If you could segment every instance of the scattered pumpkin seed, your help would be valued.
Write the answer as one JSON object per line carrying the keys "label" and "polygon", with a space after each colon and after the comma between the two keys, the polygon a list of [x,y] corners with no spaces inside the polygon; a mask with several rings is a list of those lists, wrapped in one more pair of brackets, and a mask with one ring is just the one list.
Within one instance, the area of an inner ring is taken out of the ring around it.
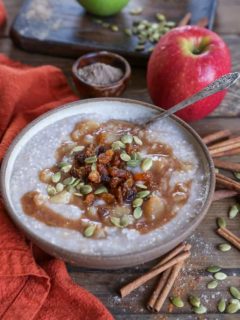
{"label": "scattered pumpkin seed", "polygon": [[106,187],[104,186],[102,186],[97,189],[96,190],[94,193],[96,195],[104,193],[108,193],[108,191]]}
{"label": "scattered pumpkin seed", "polygon": [[226,243],[222,243],[224,244],[220,244],[218,247],[218,249],[222,252],[226,252],[230,250],[232,249],[230,248],[232,248],[230,244]]}
{"label": "scattered pumpkin seed", "polygon": [[220,280],[221,281],[226,279],[227,277],[228,276],[224,273],[222,272],[218,272],[214,274],[214,277],[216,280]]}
{"label": "scattered pumpkin seed", "polygon": [[111,25],[111,30],[114,32],[118,32],[119,31],[119,27],[116,25]]}
{"label": "scattered pumpkin seed", "polygon": [[134,152],[133,154],[132,152],[131,159],[134,160],[141,160],[141,156],[139,152]]}
{"label": "scattered pumpkin seed", "polygon": [[132,15],[139,15],[143,12],[143,8],[141,7],[137,7],[133,9],[130,11],[131,16]]}
{"label": "scattered pumpkin seed", "polygon": [[215,289],[218,285],[218,281],[214,280],[211,281],[207,284],[207,288],[210,289]]}
{"label": "scattered pumpkin seed", "polygon": [[163,14],[159,13],[156,14],[156,19],[161,22],[166,20],[165,16]]}
{"label": "scattered pumpkin seed", "polygon": [[96,225],[91,225],[87,227],[84,231],[84,236],[87,237],[92,237],[95,231],[96,227]]}
{"label": "scattered pumpkin seed", "polygon": [[72,185],[72,187],[76,187],[80,182],[80,179],[76,179],[76,180]]}
{"label": "scattered pumpkin seed", "polygon": [[117,227],[121,228],[120,219],[121,218],[115,217],[110,217],[110,220],[113,225]]}
{"label": "scattered pumpkin seed", "polygon": [[71,170],[72,166],[71,164],[63,163],[62,162],[62,166],[60,163],[59,167],[60,167],[62,172],[67,173]]}
{"label": "scattered pumpkin seed", "polygon": [[144,44],[140,44],[135,47],[135,51],[144,51],[145,49],[145,45]]}
{"label": "scattered pumpkin seed", "polygon": [[80,197],[84,196],[80,193],[77,192],[73,193],[74,195]]}
{"label": "scattered pumpkin seed", "polygon": [[237,205],[233,205],[230,210],[229,213],[229,217],[230,219],[234,219],[237,215],[239,213],[239,209]]}
{"label": "scattered pumpkin seed", "polygon": [[84,185],[80,187],[80,192],[84,195],[86,195],[92,192],[92,187],[89,185]]}
{"label": "scattered pumpkin seed", "polygon": [[110,24],[106,22],[103,22],[102,25],[104,28],[109,28],[110,26]]}
{"label": "scattered pumpkin seed", "polygon": [[63,184],[66,185],[72,185],[76,180],[76,178],[75,178],[71,176],[63,180]]}
{"label": "scattered pumpkin seed", "polygon": [[239,180],[240,180],[240,172],[234,172],[234,176]]}
{"label": "scattered pumpkin seed", "polygon": [[64,185],[63,184],[59,182],[60,183],[57,183],[56,187],[55,187],[57,192],[62,192],[64,188]]}
{"label": "scattered pumpkin seed", "polygon": [[136,167],[140,165],[140,160],[130,160],[127,162],[127,166],[132,167]]}
{"label": "scattered pumpkin seed", "polygon": [[196,314],[205,314],[207,312],[207,308],[205,306],[201,305],[198,307],[194,307],[193,310]]}
{"label": "scattered pumpkin seed", "polygon": [[212,265],[214,266],[209,266],[207,269],[208,272],[213,273],[219,272],[221,269],[219,266],[216,266]]}
{"label": "scattered pumpkin seed", "polygon": [[143,199],[139,198],[135,198],[137,199],[133,200],[132,204],[134,208],[139,207],[143,204]]}
{"label": "scattered pumpkin seed", "polygon": [[143,214],[141,207],[136,207],[133,212],[133,215],[135,219],[140,219],[142,216],[142,212]]}
{"label": "scattered pumpkin seed", "polygon": [[123,161],[127,162],[131,160],[131,157],[126,153],[124,152],[120,154],[120,157]]}
{"label": "scattered pumpkin seed", "polygon": [[179,308],[180,308],[184,307],[184,303],[180,297],[178,296],[173,296],[175,297],[171,297],[170,299],[173,305]]}
{"label": "scattered pumpkin seed", "polygon": [[236,303],[232,303],[234,302],[230,303],[229,303],[226,309],[226,312],[230,314],[236,313],[239,309],[239,305]]}
{"label": "scattered pumpkin seed", "polygon": [[83,146],[77,146],[75,147],[71,150],[70,155],[71,155],[77,152],[83,151],[85,147]]}
{"label": "scattered pumpkin seed", "polygon": [[53,183],[58,183],[61,179],[61,172],[56,172],[56,173],[52,175],[51,179]]}
{"label": "scattered pumpkin seed", "polygon": [[47,188],[47,192],[49,196],[53,196],[57,193],[55,187],[51,186],[53,185],[48,185]]}
{"label": "scattered pumpkin seed", "polygon": [[72,194],[76,192],[76,190],[72,185],[68,185],[66,188],[67,191]]}
{"label": "scattered pumpkin seed", "polygon": [[79,189],[85,184],[82,182],[80,182],[76,187],[77,190],[81,190]]}
{"label": "scattered pumpkin seed", "polygon": [[223,312],[224,312],[226,308],[226,304],[225,299],[223,299],[223,298],[219,300],[217,307],[218,311],[222,313]]}
{"label": "scattered pumpkin seed", "polygon": [[119,141],[114,141],[116,142],[113,142],[111,146],[114,151],[116,150],[123,149],[125,148],[125,144],[123,142]]}
{"label": "scattered pumpkin seed", "polygon": [[234,303],[238,305],[240,311],[240,301],[238,299],[232,298],[228,301],[231,303]]}
{"label": "scattered pumpkin seed", "polygon": [[141,189],[147,189],[147,186],[143,185],[145,184],[139,183],[134,184],[137,185],[135,186]]}
{"label": "scattered pumpkin seed", "polygon": [[200,298],[193,295],[190,295],[188,299],[190,304],[194,307],[198,307],[197,308],[199,307],[201,303]]}
{"label": "scattered pumpkin seed", "polygon": [[215,168],[215,173],[219,173],[219,169],[217,168]]}
{"label": "scattered pumpkin seed", "polygon": [[95,164],[94,162],[91,166],[91,171],[96,171],[97,167],[96,161]]}
{"label": "scattered pumpkin seed", "polygon": [[152,166],[153,162],[151,158],[147,158],[145,159],[144,159],[141,165],[142,170],[145,172],[149,170]]}
{"label": "scattered pumpkin seed", "polygon": [[131,37],[132,36],[132,32],[131,29],[127,28],[128,29],[124,29],[126,30],[124,31],[127,36]]}
{"label": "scattered pumpkin seed", "polygon": [[131,144],[133,141],[133,136],[129,134],[126,134],[122,136],[121,139],[122,143],[127,144]]}
{"label": "scattered pumpkin seed", "polygon": [[218,217],[217,220],[217,224],[219,228],[226,227],[227,223],[226,225],[226,220],[222,217]]}
{"label": "scattered pumpkin seed", "polygon": [[231,286],[229,290],[232,296],[235,298],[240,300],[240,291],[235,287]]}
{"label": "scattered pumpkin seed", "polygon": [[121,227],[125,227],[128,226],[129,222],[129,220],[128,215],[123,215],[120,219],[120,223]]}
{"label": "scattered pumpkin seed", "polygon": [[150,195],[151,192],[147,190],[143,190],[145,191],[141,191],[137,193],[136,197],[139,198],[145,198]]}
{"label": "scattered pumpkin seed", "polygon": [[85,163],[90,164],[95,163],[97,160],[97,156],[93,156],[89,157],[85,159]]}
{"label": "scattered pumpkin seed", "polygon": [[133,136],[133,139],[135,143],[141,146],[143,143],[141,139],[137,136]]}

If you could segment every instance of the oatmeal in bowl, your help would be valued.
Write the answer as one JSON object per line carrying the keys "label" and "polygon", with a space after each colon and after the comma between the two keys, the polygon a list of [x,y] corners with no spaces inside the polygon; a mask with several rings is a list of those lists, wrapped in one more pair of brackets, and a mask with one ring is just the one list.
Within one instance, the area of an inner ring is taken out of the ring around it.
{"label": "oatmeal in bowl", "polygon": [[185,238],[201,220],[209,205],[214,188],[213,167],[206,148],[192,129],[176,118],[162,120],[143,130],[138,124],[157,113],[155,107],[143,103],[120,99],[97,99],[77,102],[51,112],[40,118],[27,128],[13,144],[4,162],[2,174],[4,197],[10,213],[15,221],[31,239],[46,251],[73,263],[93,267],[114,268],[132,265],[152,259],[163,254]]}

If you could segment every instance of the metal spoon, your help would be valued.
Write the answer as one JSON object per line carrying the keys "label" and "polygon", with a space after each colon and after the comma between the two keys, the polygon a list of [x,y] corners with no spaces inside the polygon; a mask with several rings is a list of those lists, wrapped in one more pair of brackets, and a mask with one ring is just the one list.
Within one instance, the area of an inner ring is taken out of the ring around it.
{"label": "metal spoon", "polygon": [[187,107],[192,104],[201,100],[218,92],[230,87],[231,86],[240,78],[240,73],[238,72],[233,72],[235,73],[230,73],[223,76],[214,81],[203,89],[197,93],[190,97],[177,104],[166,111],[162,112],[161,114],[154,117],[147,121],[143,126],[145,128],[150,125],[157,120],[165,118]]}

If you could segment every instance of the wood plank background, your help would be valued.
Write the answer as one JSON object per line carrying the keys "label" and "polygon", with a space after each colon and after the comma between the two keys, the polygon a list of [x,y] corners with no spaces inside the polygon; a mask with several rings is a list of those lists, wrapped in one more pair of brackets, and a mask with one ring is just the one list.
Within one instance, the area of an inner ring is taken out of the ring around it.
{"label": "wood plank background", "polygon": [[[219,252],[216,248],[217,244],[223,242],[215,233],[216,225],[215,221],[217,216],[227,217],[228,208],[235,201],[233,199],[213,203],[205,219],[189,240],[193,245],[193,255],[188,262],[177,286],[182,288],[184,298],[186,301],[187,294],[194,293],[201,297],[204,305],[208,307],[208,314],[200,317],[193,314],[188,304],[182,309],[174,309],[172,313],[168,313],[168,303],[165,303],[162,314],[151,314],[146,310],[145,305],[153,286],[154,282],[150,282],[145,286],[124,299],[120,299],[117,293],[120,286],[140,275],[150,267],[154,262],[132,268],[109,271],[91,270],[68,265],[68,269],[74,281],[94,294],[104,303],[118,320],[193,320],[197,319],[220,320],[233,320],[240,319],[240,314],[230,315],[222,315],[217,313],[216,302],[220,297],[230,298],[227,288],[231,285],[240,286],[240,253],[234,248],[226,253]],[[70,85],[72,85],[71,74],[72,59],[68,59],[27,53],[15,47],[8,35],[10,25],[23,2],[22,0],[5,0],[9,16],[8,23],[5,29],[0,31],[0,51],[17,60],[35,66],[46,64],[51,64],[61,68],[69,80]],[[221,129],[226,128],[233,130],[235,134],[240,134],[239,118],[240,112],[240,83],[230,90],[220,107],[208,118],[193,124],[194,128],[202,135]],[[219,0],[215,30],[221,34],[230,47],[233,59],[233,70],[240,70],[240,44],[239,0]],[[124,97],[150,101],[146,88],[145,75],[145,70],[134,68],[132,79],[128,89],[124,94]],[[219,288],[211,291],[206,289],[206,283],[211,279],[204,269],[211,264],[219,264],[229,276],[227,280],[220,284]],[[229,228],[240,236],[240,216],[228,222]],[[193,289],[192,282],[197,282]]]}

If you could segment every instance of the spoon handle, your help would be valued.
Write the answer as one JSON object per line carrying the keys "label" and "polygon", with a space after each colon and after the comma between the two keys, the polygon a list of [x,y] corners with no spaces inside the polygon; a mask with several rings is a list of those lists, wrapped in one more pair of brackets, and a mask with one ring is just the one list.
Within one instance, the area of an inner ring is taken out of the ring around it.
{"label": "spoon handle", "polygon": [[186,99],[155,117],[154,117],[144,124],[147,126],[151,124],[157,120],[165,118],[175,113],[176,112],[181,110],[192,104],[201,100],[207,97],[225,89],[233,85],[240,77],[240,73],[238,72],[233,72],[235,73],[230,73],[223,76],[211,83],[203,89],[192,96]]}

